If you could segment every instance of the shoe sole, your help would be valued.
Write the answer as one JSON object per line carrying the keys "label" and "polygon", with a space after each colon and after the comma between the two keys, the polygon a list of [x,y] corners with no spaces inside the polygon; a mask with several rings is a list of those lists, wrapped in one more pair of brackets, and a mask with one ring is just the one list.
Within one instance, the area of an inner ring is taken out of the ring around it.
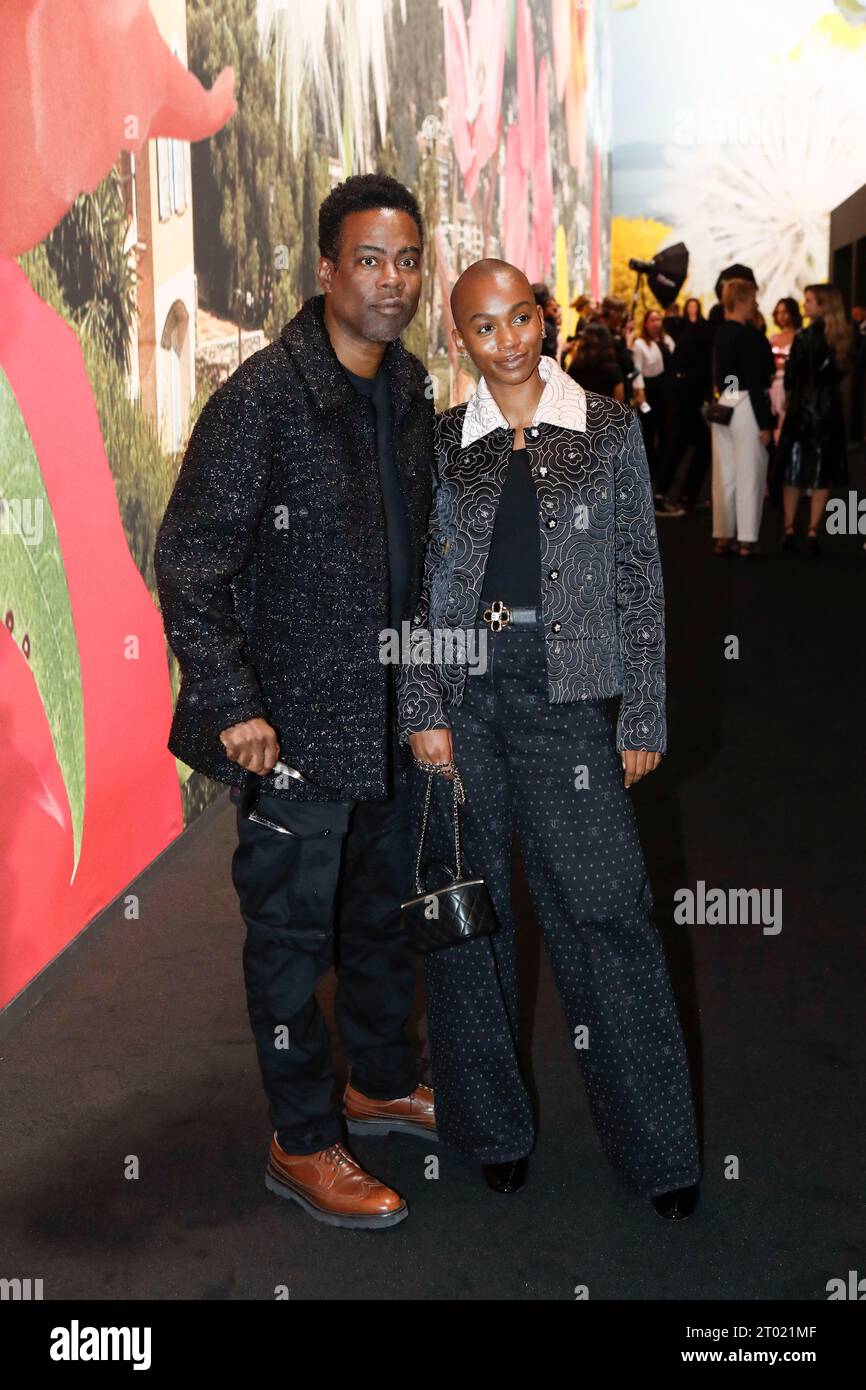
{"label": "shoe sole", "polygon": [[351,1134],[360,1136],[367,1135],[374,1135],[381,1136],[391,1133],[401,1133],[438,1141],[438,1134],[436,1130],[407,1121],[395,1120],[362,1120],[353,1118],[344,1112],[347,1128]]}
{"label": "shoe sole", "polygon": [[392,1212],[371,1216],[354,1216],[324,1211],[266,1170],[265,1185],[269,1191],[286,1200],[295,1201],[312,1217],[322,1223],[335,1227],[373,1230],[393,1227],[403,1221],[408,1215],[408,1207],[406,1203]]}

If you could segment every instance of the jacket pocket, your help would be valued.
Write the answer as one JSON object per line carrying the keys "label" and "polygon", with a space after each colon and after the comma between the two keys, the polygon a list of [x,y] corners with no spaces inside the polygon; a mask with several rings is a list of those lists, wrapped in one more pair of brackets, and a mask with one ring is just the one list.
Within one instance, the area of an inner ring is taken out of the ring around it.
{"label": "jacket pocket", "polygon": [[[261,792],[253,803],[251,819],[255,825],[261,825],[276,835],[281,835],[301,840],[325,839],[330,836],[341,836],[346,833],[351,806],[347,802],[295,801]],[[233,789],[229,796],[236,804],[241,801],[242,793],[240,789]]]}

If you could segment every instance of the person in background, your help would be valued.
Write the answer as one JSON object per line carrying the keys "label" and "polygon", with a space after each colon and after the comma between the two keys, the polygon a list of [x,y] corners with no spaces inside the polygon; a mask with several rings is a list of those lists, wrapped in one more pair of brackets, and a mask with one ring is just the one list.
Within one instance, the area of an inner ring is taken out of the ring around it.
{"label": "person in background", "polygon": [[566,371],[574,356],[579,338],[586,326],[598,317],[599,309],[597,301],[591,295],[581,294],[569,306],[577,312],[577,318],[574,333],[567,338],[559,359],[561,367]]}
{"label": "person in background", "polygon": [[[536,283],[531,286],[537,307],[541,309],[543,315],[544,331],[544,341],[542,347],[542,354],[557,359],[558,353],[559,323],[561,319],[561,309],[559,313],[559,322],[551,310],[551,305],[555,303],[547,285],[543,283]],[[557,311],[560,306],[556,305]]]}
{"label": "person in background", "polygon": [[624,385],[622,371],[617,362],[614,342],[607,328],[601,323],[587,325],[577,341],[576,349],[568,369],[568,374],[586,390],[608,396],[624,404]]}
{"label": "person in background", "polygon": [[555,330],[555,340],[552,331],[549,336],[554,349],[553,353],[549,354],[555,357],[559,357],[559,344],[563,319],[562,309],[559,302],[551,295],[543,309],[546,329],[548,324],[553,323]]}
{"label": "person in background", "polygon": [[[665,499],[662,514],[672,515],[683,514],[683,504],[697,502],[710,462],[711,453],[710,432],[702,413],[703,404],[712,399],[712,376],[710,331],[698,298],[690,297],[684,305],[683,325],[677,340],[671,362],[671,428],[664,460],[658,482],[658,489]],[[694,450],[678,506],[668,501],[668,493],[683,455],[689,447]]]}
{"label": "person in background", "polygon": [[676,302],[664,310],[663,325],[665,333],[676,343],[677,339],[685,324],[685,319]]}
{"label": "person in background", "polygon": [[576,334],[581,332],[584,327],[597,318],[600,308],[597,300],[590,295],[584,294],[577,297],[570,306],[577,311]]}
{"label": "person in background", "polygon": [[[756,306],[755,315],[752,321],[752,327],[758,332],[771,384],[775,371],[775,361],[767,332],[767,322],[760,308]],[[771,437],[770,447],[772,453],[773,441]]]}
{"label": "person in background", "polygon": [[631,337],[629,330],[629,321],[626,316],[626,305],[624,301],[615,297],[607,296],[602,301],[599,318],[612,336],[617,362],[622,372],[625,389],[625,398],[627,403],[633,399],[633,385],[635,374]]}
{"label": "person in background", "polygon": [[853,339],[853,372],[851,408],[852,434],[862,443],[866,443],[864,439],[864,404],[866,404],[866,305],[858,304],[852,310],[851,318]]}
{"label": "person in background", "polygon": [[675,344],[664,332],[662,316],[658,310],[650,309],[645,314],[640,334],[635,338],[633,349],[634,364],[637,374],[634,379],[634,399],[639,408],[639,415],[659,515],[680,514],[677,509],[667,504],[659,485],[659,478],[667,445],[669,410],[669,368]]}
{"label": "person in background", "polygon": [[842,379],[853,364],[853,335],[840,291],[832,284],[816,284],[806,288],[803,307],[811,322],[795,336],[785,371],[787,407],[779,445],[780,465],[782,470],[784,519],[783,550],[794,548],[796,511],[803,488],[812,488],[807,545],[814,556],[821,553],[817,535],[831,490],[843,486],[847,480],[847,443],[841,388]]}
{"label": "person in background", "polygon": [[857,304],[852,310],[851,323],[854,342],[855,365],[858,371],[862,371],[866,366],[866,305]]}
{"label": "person in background", "polygon": [[[759,307],[756,311],[752,324],[758,333],[767,363],[767,368],[771,385],[775,371],[775,362],[767,331],[767,322]],[[778,486],[776,480],[778,476],[778,471],[776,467],[776,454],[774,434],[771,430],[771,436],[768,446],[768,465],[764,493],[765,499],[778,492]]]}
{"label": "person in background", "polygon": [[712,485],[714,554],[724,556],[736,549],[742,558],[753,555],[758,542],[768,463],[768,448],[772,435],[772,415],[768,392],[773,372],[772,356],[765,336],[755,331],[754,320],[757,311],[756,288],[749,280],[729,280],[722,291],[725,320],[716,332],[714,347],[714,380],[721,404],[734,410],[729,424],[712,423]]}
{"label": "person in background", "polygon": [[785,387],[784,382],[785,372],[792,344],[797,333],[802,326],[802,317],[798,303],[793,297],[786,297],[779,300],[773,312],[773,320],[778,331],[770,337],[769,341],[774,360],[774,375],[770,390],[770,400],[775,419],[774,434],[774,442],[778,445],[785,414]]}
{"label": "person in background", "polygon": [[735,263],[721,272],[715,287],[717,302],[710,311],[707,320],[710,331],[711,348],[714,341],[717,330],[725,320],[725,312],[722,300],[725,284],[734,279],[746,280],[755,286],[757,291],[757,284],[753,271],[748,267],[739,263]]}

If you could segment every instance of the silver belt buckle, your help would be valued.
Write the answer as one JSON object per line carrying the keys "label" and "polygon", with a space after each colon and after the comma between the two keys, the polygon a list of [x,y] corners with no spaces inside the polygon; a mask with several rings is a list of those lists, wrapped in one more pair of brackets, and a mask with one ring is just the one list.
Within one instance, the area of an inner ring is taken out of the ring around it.
{"label": "silver belt buckle", "polygon": [[482,614],[483,620],[487,622],[493,632],[498,632],[511,620],[511,611],[502,600],[496,600]]}

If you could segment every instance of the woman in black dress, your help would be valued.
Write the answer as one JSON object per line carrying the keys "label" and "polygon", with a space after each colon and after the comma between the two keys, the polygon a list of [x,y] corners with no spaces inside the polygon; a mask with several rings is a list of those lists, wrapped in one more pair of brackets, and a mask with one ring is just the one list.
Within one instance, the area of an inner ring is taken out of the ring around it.
{"label": "woman in black dress", "polygon": [[[711,451],[710,433],[702,413],[702,405],[712,397],[711,333],[699,299],[691,296],[686,302],[682,321],[671,362],[671,426],[664,463],[658,478],[658,490],[666,500],[656,508],[657,515],[676,515],[682,513],[684,502],[696,503],[710,465]],[[680,462],[690,446],[694,453],[687,472],[679,505],[667,500]]]}
{"label": "woman in black dress", "polygon": [[665,331],[662,316],[658,310],[650,309],[645,314],[641,331],[635,339],[632,350],[637,375],[634,379],[634,399],[639,411],[639,420],[644,440],[655,498],[663,505],[664,499],[659,484],[659,476],[666,451],[670,414],[670,367],[675,344]]}
{"label": "woman in black dress", "polygon": [[785,373],[787,408],[779,444],[779,464],[782,470],[784,521],[783,550],[794,549],[796,510],[804,487],[812,489],[808,535],[808,544],[812,555],[820,553],[817,535],[831,490],[844,486],[847,479],[847,448],[841,382],[851,363],[852,334],[840,291],[831,284],[807,286],[804,301],[805,312],[812,322],[794,338]]}

